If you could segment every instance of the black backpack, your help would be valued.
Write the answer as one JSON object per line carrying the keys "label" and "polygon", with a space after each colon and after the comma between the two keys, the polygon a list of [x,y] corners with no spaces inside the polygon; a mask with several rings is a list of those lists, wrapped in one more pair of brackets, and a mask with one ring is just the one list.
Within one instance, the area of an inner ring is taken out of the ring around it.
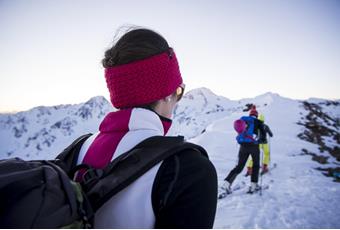
{"label": "black backpack", "polygon": [[[207,156],[205,150],[201,147],[184,141],[184,137],[169,137],[157,136],[146,139],[129,151],[118,157],[103,169],[95,169],[86,165],[75,166],[81,146],[91,134],[87,134],[80,137],[69,146],[52,161],[39,160],[26,161],[16,158],[0,160],[0,228],[92,228],[94,223],[94,214],[106,201],[133,182],[158,163],[170,156],[188,149],[194,149]],[[82,175],[82,182],[76,182],[72,179],[81,169]]]}

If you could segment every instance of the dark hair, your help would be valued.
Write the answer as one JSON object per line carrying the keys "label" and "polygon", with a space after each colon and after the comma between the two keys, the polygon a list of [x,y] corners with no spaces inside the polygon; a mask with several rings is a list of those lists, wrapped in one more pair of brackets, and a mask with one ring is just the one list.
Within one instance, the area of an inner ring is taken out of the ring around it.
{"label": "dark hair", "polygon": [[120,65],[129,63],[133,61],[144,59],[164,52],[170,48],[166,40],[159,34],[151,30],[142,28],[131,30],[123,35],[114,45],[105,52],[105,56],[102,62],[104,68],[112,67]]}
{"label": "dark hair", "polygon": [[[170,49],[170,48],[166,40],[159,34],[149,29],[141,28],[129,28],[129,31],[119,38],[117,42],[110,48],[105,52],[105,56],[102,62],[103,67],[105,68],[117,66],[135,61],[144,59],[164,52]],[[157,104],[157,102],[153,102],[148,104],[137,106],[139,107],[153,110]],[[120,30],[120,29],[116,33],[116,38]]]}

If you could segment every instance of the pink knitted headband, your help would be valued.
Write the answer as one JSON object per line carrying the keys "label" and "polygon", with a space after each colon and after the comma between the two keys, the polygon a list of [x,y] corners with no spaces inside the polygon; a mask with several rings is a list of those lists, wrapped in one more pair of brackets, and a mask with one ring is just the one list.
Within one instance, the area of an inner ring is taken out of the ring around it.
{"label": "pink knitted headband", "polygon": [[145,59],[114,67],[105,68],[105,76],[110,95],[111,103],[117,108],[130,108],[151,103],[171,95],[182,83],[182,79],[175,53],[171,48],[167,51],[150,57]]}

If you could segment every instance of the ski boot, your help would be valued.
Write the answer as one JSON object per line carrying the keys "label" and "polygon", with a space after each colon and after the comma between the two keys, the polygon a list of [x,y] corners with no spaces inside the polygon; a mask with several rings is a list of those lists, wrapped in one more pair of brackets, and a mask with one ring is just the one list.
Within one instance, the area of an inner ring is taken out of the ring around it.
{"label": "ski boot", "polygon": [[231,184],[227,181],[225,181],[223,185],[221,187],[226,193],[227,194],[231,194],[232,193]]}
{"label": "ski boot", "polygon": [[268,172],[269,171],[268,166],[267,164],[263,164],[261,174],[262,175]]}
{"label": "ski boot", "polygon": [[252,167],[247,167],[247,171],[245,175],[247,178],[247,176],[251,176],[252,174]]}
{"label": "ski boot", "polygon": [[252,182],[250,187],[249,188],[248,192],[246,193],[251,194],[252,194],[260,190],[261,187],[256,183]]}

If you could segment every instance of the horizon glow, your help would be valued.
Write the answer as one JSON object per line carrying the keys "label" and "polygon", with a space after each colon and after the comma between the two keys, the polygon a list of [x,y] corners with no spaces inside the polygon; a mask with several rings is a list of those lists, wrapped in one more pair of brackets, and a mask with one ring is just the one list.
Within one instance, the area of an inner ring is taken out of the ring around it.
{"label": "horizon glow", "polygon": [[283,96],[296,99],[318,98],[333,99],[340,98],[340,20],[340,2],[335,0],[306,0],[266,1],[262,0],[242,1],[158,1],[154,0],[121,2],[104,0],[97,1],[81,0],[68,1],[36,0],[2,0],[0,4],[0,112],[26,110],[33,107],[43,105],[73,104],[83,102],[94,96],[100,95],[110,99],[100,63],[106,49],[111,46],[116,32],[122,25],[135,25],[153,29],[165,37],[170,45],[175,49],[187,90],[202,87],[208,88],[216,94],[232,99],[251,98],[267,92],[277,93]]}

